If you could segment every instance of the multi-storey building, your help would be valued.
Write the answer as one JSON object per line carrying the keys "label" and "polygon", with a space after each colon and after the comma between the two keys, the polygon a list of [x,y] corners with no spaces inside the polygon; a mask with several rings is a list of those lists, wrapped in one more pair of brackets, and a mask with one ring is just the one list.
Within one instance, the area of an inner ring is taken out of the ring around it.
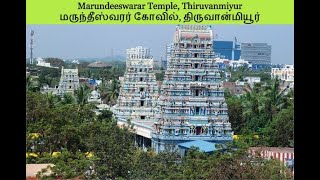
{"label": "multi-storey building", "polygon": [[[159,96],[159,88],[158,88],[155,75],[153,71],[153,65],[154,61],[150,53],[150,49],[148,48],[139,47],[127,49],[126,71],[123,78],[121,82],[120,92],[118,97],[117,104],[112,108],[115,115],[119,125],[124,124],[128,122],[128,120],[135,125],[136,128],[142,128],[142,130],[138,129],[137,134],[138,142],[140,146],[147,146],[146,138],[151,138],[151,134],[147,132],[148,130],[152,131],[152,127],[154,119],[154,115],[156,110],[157,101]],[[151,145],[150,141],[149,145]]]}
{"label": "multi-storey building", "polygon": [[61,71],[61,76],[58,88],[58,95],[62,96],[66,93],[70,93],[73,94],[75,90],[76,90],[79,88],[79,84],[78,69],[64,69],[63,65]]}
{"label": "multi-storey building", "polygon": [[174,47],[173,43],[168,43],[170,44],[166,44],[166,56],[165,58],[161,60],[161,66],[165,71],[167,68],[167,63],[171,57],[171,53],[173,49],[173,45]]}
{"label": "multi-storey building", "polygon": [[235,43],[234,41],[222,41],[214,40],[213,43],[213,50],[217,56],[218,55],[221,58],[225,59],[234,60],[238,60],[240,59],[240,55],[241,51],[240,48],[235,39]]}
{"label": "multi-storey building", "polygon": [[164,150],[173,150],[177,148],[180,143],[196,140],[202,140],[221,143],[232,140],[231,124],[229,123],[227,103],[225,103],[224,92],[219,70],[214,58],[215,58],[212,48],[213,33],[210,26],[204,25],[182,25],[177,27],[174,36],[174,47],[167,66],[163,83],[161,87],[161,94],[159,98],[159,111],[156,115],[155,129],[152,135],[152,147],[158,152]]}
{"label": "multi-storey building", "polygon": [[271,78],[276,78],[277,76],[280,80],[284,81],[288,81],[293,82],[294,80],[294,65],[284,65],[284,67],[280,68],[272,68],[271,73]]}
{"label": "multi-storey building", "polygon": [[[128,49],[126,50],[127,54],[127,60],[129,59],[152,59],[152,62],[153,64],[153,60],[151,55],[151,51],[150,48],[145,48],[141,46],[136,46],[138,47]],[[127,63],[128,65],[128,60]]]}
{"label": "multi-storey building", "polygon": [[271,67],[271,45],[269,45],[266,43],[241,43],[241,59],[243,59],[252,63],[252,68],[253,70],[257,70],[269,67]]}

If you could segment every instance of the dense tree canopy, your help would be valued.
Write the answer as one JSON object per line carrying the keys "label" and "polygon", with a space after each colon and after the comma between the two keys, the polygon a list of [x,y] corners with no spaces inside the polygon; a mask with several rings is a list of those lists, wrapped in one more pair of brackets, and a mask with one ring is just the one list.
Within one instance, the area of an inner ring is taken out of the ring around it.
{"label": "dense tree canopy", "polygon": [[[191,148],[185,157],[180,157],[176,152],[162,152],[157,154],[151,149],[144,151],[135,146],[135,137],[132,127],[119,127],[110,110],[104,110],[98,115],[93,111],[97,108],[87,101],[90,91],[87,86],[82,86],[73,94],[65,94],[62,98],[50,93],[41,94],[30,77],[26,80],[26,98],[27,102],[26,115],[27,126],[26,131],[26,150],[28,154],[26,163],[51,163],[55,165],[49,178],[54,179],[58,178],[69,179],[77,177],[84,179],[207,179],[292,179],[291,173],[277,160],[268,160],[248,155],[247,148],[251,146],[293,146],[294,105],[293,100],[294,95],[292,90],[286,94],[280,89],[278,80],[268,80],[266,84],[262,83],[256,85],[251,92],[241,96],[237,96],[226,92],[226,99],[229,110],[229,119],[236,134],[243,135],[240,139],[227,144],[227,148],[212,154],[204,153],[195,148]],[[103,70],[108,72],[98,75],[106,81],[97,88],[101,91],[101,96],[107,99],[110,104],[114,104],[119,92],[119,86],[117,68]],[[98,71],[85,71],[92,77],[96,77]],[[44,172],[37,174],[41,178],[45,178]],[[112,70],[115,75],[110,77]]]}
{"label": "dense tree canopy", "polygon": [[[177,153],[171,152],[163,152],[156,154],[153,150],[143,151],[135,146],[133,130],[129,127],[119,128],[110,111],[104,110],[99,116],[93,112],[94,106],[89,105],[79,106],[79,102],[75,101],[68,103],[59,103],[59,98],[48,96],[55,96],[36,92],[27,92],[27,140],[26,149],[28,153],[35,153],[37,157],[29,155],[27,159],[27,163],[51,163],[56,165],[51,169],[53,173],[49,176],[53,178],[61,177],[65,179],[78,177],[81,178],[117,179],[121,178],[128,179],[275,179],[292,178],[287,169],[282,166],[277,160],[266,160],[249,156],[246,149],[250,145],[261,144],[261,139],[257,140],[249,136],[245,136],[241,140],[228,144],[226,151],[218,151],[211,155],[201,152],[196,149],[189,150],[187,156],[180,158]],[[281,137],[286,134],[290,140],[292,132],[286,130],[292,128],[285,122],[292,122],[290,113],[294,109],[285,109],[276,114],[268,127],[263,132],[266,137],[273,137],[270,139],[264,138],[271,145],[285,145],[288,143]],[[246,125],[246,123],[239,122],[239,130],[243,129]],[[44,178],[44,173],[39,173],[38,176]],[[277,136],[266,136],[269,134],[277,134]],[[36,138],[30,135],[35,134],[39,134]],[[55,103],[52,103],[52,98],[56,98]],[[235,100],[235,104],[240,103],[239,100]],[[88,152],[94,155],[88,157]],[[233,148],[238,148],[237,152]],[[233,107],[233,104],[228,105]]]}
{"label": "dense tree canopy", "polygon": [[276,147],[281,146],[285,147],[292,146],[294,126],[294,115],[293,90],[287,91],[286,95],[284,90],[279,88],[279,79],[269,80],[265,85],[257,83],[253,88],[252,92],[248,92],[244,95],[240,96],[232,95],[226,91],[226,99],[229,110],[229,119],[235,134],[247,135],[250,134],[256,134],[260,136],[261,140],[257,145],[276,146]]}

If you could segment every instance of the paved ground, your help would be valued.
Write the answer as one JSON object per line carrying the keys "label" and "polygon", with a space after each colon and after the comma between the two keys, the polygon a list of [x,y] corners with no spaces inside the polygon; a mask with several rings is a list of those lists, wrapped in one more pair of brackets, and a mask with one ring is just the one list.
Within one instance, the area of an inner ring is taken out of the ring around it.
{"label": "paved ground", "polygon": [[46,168],[48,165],[53,166],[55,165],[52,164],[26,164],[26,177],[35,177],[38,172],[42,170],[40,169]]}

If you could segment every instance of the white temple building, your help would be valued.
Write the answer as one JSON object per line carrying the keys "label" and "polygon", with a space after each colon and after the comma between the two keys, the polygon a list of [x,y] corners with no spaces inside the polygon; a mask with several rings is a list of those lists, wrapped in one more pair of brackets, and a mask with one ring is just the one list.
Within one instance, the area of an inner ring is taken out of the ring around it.
{"label": "white temple building", "polygon": [[65,92],[66,93],[69,93],[74,94],[74,90],[76,90],[79,88],[79,84],[78,69],[64,69],[63,65],[61,71],[61,76],[58,89],[58,95],[63,96]]}
{"label": "white temple building", "polygon": [[120,82],[121,82],[120,92],[118,97],[117,104],[111,108],[116,118],[119,125],[125,124],[129,121],[135,125],[136,131],[141,141],[137,140],[141,146],[147,142],[141,142],[144,141],[144,137],[149,138],[149,142],[151,137],[152,126],[154,122],[154,116],[157,109],[157,102],[159,95],[159,90],[153,68],[154,61],[150,53],[150,49],[139,46],[135,48],[127,49],[126,71],[123,78]]}
{"label": "white temple building", "polygon": [[94,90],[91,92],[89,99],[88,97],[88,102],[90,103],[94,103],[101,104],[102,103],[101,99],[100,94],[98,91]]}

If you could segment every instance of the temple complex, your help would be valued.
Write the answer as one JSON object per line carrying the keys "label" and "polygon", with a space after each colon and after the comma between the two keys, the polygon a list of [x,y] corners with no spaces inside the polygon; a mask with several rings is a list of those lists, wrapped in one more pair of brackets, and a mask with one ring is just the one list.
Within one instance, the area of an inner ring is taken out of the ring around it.
{"label": "temple complex", "polygon": [[181,25],[176,27],[173,43],[174,43],[173,49],[169,57],[163,83],[161,87],[161,94],[158,100],[158,112],[155,116],[156,120],[152,134],[152,146],[156,152],[167,150],[171,151],[177,149],[179,144],[192,141],[201,140],[214,143],[223,143],[232,140],[232,130],[229,122],[227,105],[225,102],[223,85],[212,48],[213,38],[213,33],[211,27],[206,25]]}

